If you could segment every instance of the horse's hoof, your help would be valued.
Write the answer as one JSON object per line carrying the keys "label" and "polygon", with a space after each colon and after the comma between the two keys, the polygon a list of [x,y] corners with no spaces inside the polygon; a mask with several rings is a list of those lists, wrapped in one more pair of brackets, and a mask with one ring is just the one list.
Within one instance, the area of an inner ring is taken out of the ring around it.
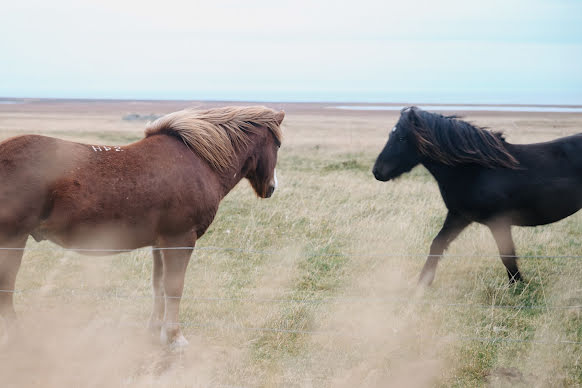
{"label": "horse's hoof", "polygon": [[418,286],[424,288],[430,287],[432,285],[434,278],[434,274],[421,274],[421,275],[418,282]]}
{"label": "horse's hoof", "polygon": [[180,335],[173,340],[169,345],[171,349],[182,349],[186,348],[189,344],[189,343],[185,338],[183,335]]}
{"label": "horse's hoof", "polygon": [[509,284],[510,286],[522,281],[524,281],[523,280],[520,273],[519,272],[515,274],[512,274],[514,275],[509,274]]}
{"label": "horse's hoof", "polygon": [[179,329],[177,330],[170,330],[170,333],[168,333],[168,328],[162,327],[160,338],[162,344],[167,345],[172,349],[178,349],[185,348],[189,343],[185,338]]}
{"label": "horse's hoof", "polygon": [[417,284],[418,287],[421,288],[427,288],[431,286],[432,282],[429,282],[425,280],[421,279],[420,279]]}

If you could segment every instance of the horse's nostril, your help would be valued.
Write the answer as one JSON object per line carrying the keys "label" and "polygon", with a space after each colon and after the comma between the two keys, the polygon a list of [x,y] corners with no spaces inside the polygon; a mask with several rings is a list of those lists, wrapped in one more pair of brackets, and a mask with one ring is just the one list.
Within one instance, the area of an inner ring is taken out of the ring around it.
{"label": "horse's nostril", "polygon": [[275,190],[275,187],[273,186],[269,186],[269,188],[267,190],[266,194],[266,198],[267,198],[271,197]]}
{"label": "horse's nostril", "polygon": [[389,180],[388,175],[384,168],[384,172],[381,172],[379,168],[374,168],[373,171],[374,176],[376,180],[384,182],[388,180]]}
{"label": "horse's nostril", "polygon": [[374,167],[372,171],[375,178],[378,179],[379,179],[379,175],[380,175],[379,171],[377,167]]}

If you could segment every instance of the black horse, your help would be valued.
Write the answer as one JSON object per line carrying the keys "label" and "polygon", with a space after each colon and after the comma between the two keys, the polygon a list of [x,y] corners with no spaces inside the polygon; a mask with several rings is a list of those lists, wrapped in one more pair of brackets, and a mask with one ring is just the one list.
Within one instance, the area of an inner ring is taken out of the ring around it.
{"label": "black horse", "polygon": [[430,285],[434,278],[438,260],[450,243],[473,221],[488,226],[496,242],[511,283],[523,279],[518,269],[510,225],[533,226],[551,223],[562,219],[578,211],[582,206],[582,133],[543,143],[523,145],[507,143],[502,134],[477,127],[456,117],[427,112],[414,107],[402,109],[399,120],[391,132],[387,143],[375,162],[373,173],[377,180],[387,181],[407,172],[420,163],[430,172],[437,181],[443,199],[448,210],[444,225],[431,244],[429,255],[420,275],[419,284]]}

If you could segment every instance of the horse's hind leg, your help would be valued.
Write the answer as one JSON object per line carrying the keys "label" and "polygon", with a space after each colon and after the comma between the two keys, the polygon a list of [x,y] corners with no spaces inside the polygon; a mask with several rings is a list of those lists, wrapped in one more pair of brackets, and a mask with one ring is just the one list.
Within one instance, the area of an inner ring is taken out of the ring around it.
{"label": "horse's hind leg", "polygon": [[164,289],[163,280],[163,264],[161,251],[157,247],[153,247],[152,253],[153,257],[152,284],[154,297],[152,314],[149,323],[149,329],[159,335],[162,325],[165,307]]}
{"label": "horse's hind leg", "polygon": [[0,316],[9,322],[13,321],[16,316],[14,308],[13,300],[16,278],[21,262],[23,254],[23,249],[26,243],[26,237],[17,239],[0,243],[0,252]]}
{"label": "horse's hind leg", "polygon": [[511,225],[504,223],[493,223],[495,224],[488,225],[492,233],[498,247],[501,259],[506,268],[510,283],[514,283],[522,280],[522,278],[518,268],[514,245],[511,233]]}
{"label": "horse's hind leg", "polygon": [[163,284],[165,299],[165,309],[163,326],[161,330],[161,341],[177,347],[185,346],[189,343],[182,334],[179,322],[179,308],[183,290],[185,274],[193,249],[183,247],[193,247],[195,242],[194,236],[190,235],[164,241],[163,247],[168,248],[176,247],[179,249],[165,249],[162,254],[163,268]]}
{"label": "horse's hind leg", "polygon": [[421,272],[419,279],[419,285],[430,286],[434,279],[438,262],[441,256],[451,243],[471,222],[455,213],[449,211],[444,222],[443,226],[433,241],[430,247],[429,255]]}

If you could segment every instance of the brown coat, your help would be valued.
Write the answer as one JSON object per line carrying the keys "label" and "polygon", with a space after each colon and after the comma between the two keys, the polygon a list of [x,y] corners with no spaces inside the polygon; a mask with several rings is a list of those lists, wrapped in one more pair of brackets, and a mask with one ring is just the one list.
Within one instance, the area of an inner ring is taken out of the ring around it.
{"label": "brown coat", "polygon": [[[92,249],[133,249],[144,246],[167,247],[193,247],[197,239],[203,235],[213,220],[221,200],[242,178],[248,178],[258,195],[268,198],[274,190],[274,172],[281,135],[279,127],[285,114],[261,107],[241,108],[228,107],[204,111],[180,111],[162,118],[148,127],[147,137],[135,143],[124,146],[87,145],[38,135],[19,136],[0,143],[0,246],[23,247],[29,234],[38,240],[47,239],[67,248],[79,249],[85,253]],[[155,294],[178,296],[182,294],[183,276],[191,250],[186,249],[154,254],[154,290]],[[22,252],[0,252],[0,289],[12,289]],[[0,295],[0,313],[13,314],[12,294]],[[170,317],[160,317],[160,306],[155,304],[154,324],[177,319],[177,305]],[[170,341],[183,341],[178,329],[161,333]],[[174,257],[173,262],[182,262],[175,268],[166,265],[166,257]]]}

